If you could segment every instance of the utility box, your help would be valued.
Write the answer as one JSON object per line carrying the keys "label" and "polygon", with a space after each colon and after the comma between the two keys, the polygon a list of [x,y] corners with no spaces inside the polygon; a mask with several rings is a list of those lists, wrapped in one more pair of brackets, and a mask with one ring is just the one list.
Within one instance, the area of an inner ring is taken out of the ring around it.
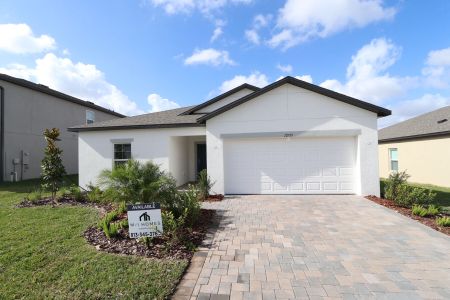
{"label": "utility box", "polygon": [[22,151],[22,164],[25,165],[29,165],[30,163],[30,153],[28,152]]}

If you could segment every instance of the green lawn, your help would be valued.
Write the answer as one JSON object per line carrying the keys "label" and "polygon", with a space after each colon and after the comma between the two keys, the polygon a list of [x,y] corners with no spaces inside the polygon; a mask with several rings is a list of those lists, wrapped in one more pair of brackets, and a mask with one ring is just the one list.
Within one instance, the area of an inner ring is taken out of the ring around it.
{"label": "green lawn", "polygon": [[[434,204],[441,206],[445,211],[450,212],[450,188],[448,187],[443,187],[426,184],[412,183],[408,183],[409,185],[421,187],[430,189],[437,194],[434,202]],[[384,192],[385,179],[380,180],[380,185],[382,193]]]}
{"label": "green lawn", "polygon": [[14,205],[21,201],[26,194],[38,185],[38,181],[27,181],[19,183],[0,184],[0,299],[25,298],[29,299],[58,298],[83,299],[117,298],[128,299],[162,299],[171,293],[187,265],[186,260],[157,260],[134,257],[126,257],[99,252],[85,242],[82,233],[88,226],[96,223],[98,215],[95,209],[82,207],[62,206],[55,208],[48,207],[22,208],[15,208]]}

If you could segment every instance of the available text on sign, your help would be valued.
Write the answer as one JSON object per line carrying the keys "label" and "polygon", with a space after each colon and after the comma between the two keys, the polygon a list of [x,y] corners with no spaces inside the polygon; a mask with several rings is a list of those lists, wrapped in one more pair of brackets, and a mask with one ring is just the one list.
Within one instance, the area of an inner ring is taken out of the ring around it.
{"label": "available text on sign", "polygon": [[161,235],[163,231],[160,204],[158,203],[151,203],[147,204],[139,204],[127,205],[128,216],[129,230],[129,234],[130,238],[153,237]]}

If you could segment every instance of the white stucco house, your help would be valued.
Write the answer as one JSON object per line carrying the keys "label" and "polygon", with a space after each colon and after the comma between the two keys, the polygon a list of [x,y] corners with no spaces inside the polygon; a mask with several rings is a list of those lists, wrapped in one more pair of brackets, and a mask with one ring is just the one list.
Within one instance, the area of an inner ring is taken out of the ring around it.
{"label": "white stucco house", "polygon": [[378,148],[377,118],[390,115],[390,110],[290,77],[285,77],[263,88],[244,84],[197,106],[176,109],[74,127],[69,130],[79,132],[79,171],[80,185],[85,186],[89,183],[95,183],[101,170],[119,164],[130,157],[142,161],[153,161],[172,174],[179,185],[195,180],[197,172],[205,168],[214,182],[213,192],[223,194],[338,194],[379,195]]}

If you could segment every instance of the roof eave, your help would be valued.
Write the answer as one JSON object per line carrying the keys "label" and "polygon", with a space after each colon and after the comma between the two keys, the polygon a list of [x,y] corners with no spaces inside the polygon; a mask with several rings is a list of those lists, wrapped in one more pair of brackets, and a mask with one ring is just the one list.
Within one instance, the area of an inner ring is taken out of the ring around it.
{"label": "roof eave", "polygon": [[437,137],[450,135],[450,131],[441,131],[443,132],[438,132],[422,134],[408,136],[396,137],[390,138],[380,139],[377,141],[381,144],[393,142],[412,140],[419,139],[423,139]]}
{"label": "roof eave", "polygon": [[153,129],[168,128],[191,127],[204,127],[205,125],[204,124],[196,123],[176,123],[172,124],[158,124],[136,125],[127,125],[117,126],[97,127],[93,126],[87,127],[72,127],[68,128],[68,131],[73,132],[99,131],[119,130],[130,129]]}

